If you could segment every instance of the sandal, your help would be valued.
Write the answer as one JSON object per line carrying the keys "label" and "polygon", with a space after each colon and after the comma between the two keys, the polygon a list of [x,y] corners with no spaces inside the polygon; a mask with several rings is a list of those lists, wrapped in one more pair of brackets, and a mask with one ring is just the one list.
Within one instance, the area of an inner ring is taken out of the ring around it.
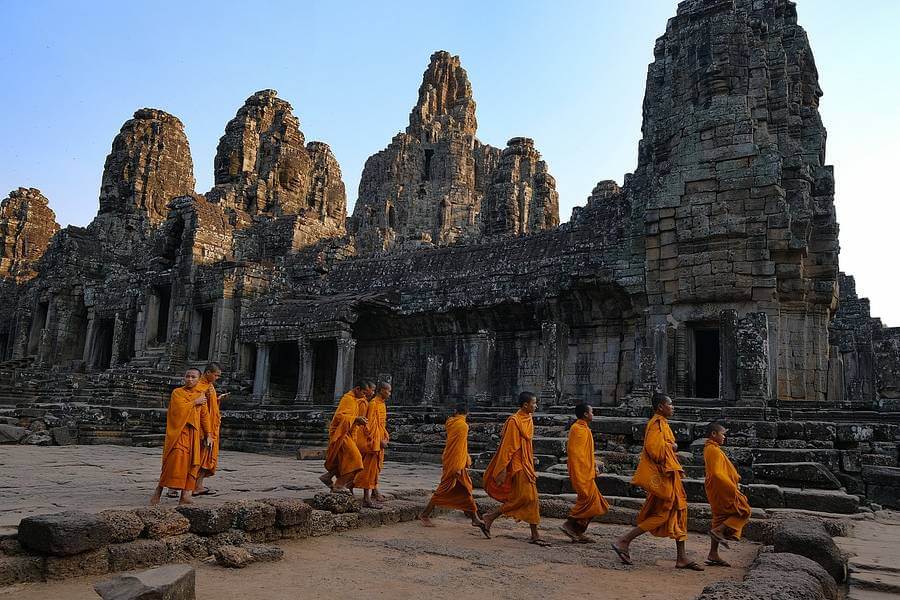
{"label": "sandal", "polygon": [[217,492],[214,490],[207,488],[200,492],[195,492],[191,495],[193,496],[216,496]]}
{"label": "sandal", "polygon": [[591,544],[596,543],[596,540],[592,538],[584,536],[583,536],[574,541],[578,542],[576,543],[585,544]]}
{"label": "sandal", "polygon": [[619,549],[614,543],[610,546],[618,556],[621,562],[626,565],[632,565],[634,564],[630,557],[630,553],[626,551]]}
{"label": "sandal", "polygon": [[542,547],[549,547],[553,544],[542,539],[538,538],[539,539],[529,539],[527,543],[532,544]]}
{"label": "sandal", "polygon": [[731,567],[732,565],[726,561],[720,559],[716,560],[708,559],[705,562],[706,565],[713,566]]}
{"label": "sandal", "polygon": [[560,526],[559,529],[561,531],[573,542],[578,542],[579,540],[578,536],[574,533],[570,531],[564,526]]}
{"label": "sandal", "polygon": [[697,571],[706,571],[703,567],[694,561],[690,561],[689,563],[680,566],[676,564],[676,569],[683,569]]}

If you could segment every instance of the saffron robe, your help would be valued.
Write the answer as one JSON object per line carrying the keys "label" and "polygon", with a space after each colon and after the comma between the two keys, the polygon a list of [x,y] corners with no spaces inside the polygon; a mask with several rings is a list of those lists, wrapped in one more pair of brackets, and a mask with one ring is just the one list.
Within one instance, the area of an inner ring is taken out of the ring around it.
{"label": "saffron robe", "polygon": [[[500,445],[484,474],[484,488],[488,495],[503,503],[500,509],[503,515],[535,525],[539,523],[540,518],[532,442],[534,426],[531,414],[520,410],[508,418],[504,426]],[[504,471],[505,475],[503,482],[498,485],[494,479],[494,475]]]}
{"label": "saffron robe", "polygon": [[713,518],[712,525],[714,529],[723,524],[734,532],[733,537],[740,539],[743,528],[750,519],[751,509],[747,498],[739,489],[740,476],[731,462],[715,441],[707,439],[704,450],[705,474],[705,488],[708,501],[711,507]]}
{"label": "saffron robe", "polygon": [[204,394],[208,388],[210,391],[206,409],[209,414],[209,420],[210,424],[209,435],[212,439],[212,446],[203,445],[201,451],[201,469],[207,472],[205,476],[210,476],[214,475],[217,468],[219,449],[219,440],[221,420],[221,413],[217,394],[214,385],[207,381],[204,374],[199,380],[195,387],[195,389]]}
{"label": "saffron robe", "polygon": [[159,486],[172,489],[192,491],[199,471],[201,459],[201,437],[209,431],[209,414],[204,407],[194,406],[194,400],[203,395],[194,388],[179,387],[172,391],[167,412],[166,433],[162,458],[162,466]]}
{"label": "saffron robe", "polygon": [[331,421],[329,429],[329,444],[326,455],[325,467],[328,472],[336,474],[340,477],[354,473],[362,469],[362,458],[359,450],[353,438],[354,430],[354,421],[357,416],[358,404],[357,399],[352,392],[348,392],[342,397]]}
{"label": "saffron robe", "polygon": [[569,514],[569,518],[584,522],[585,527],[593,517],[606,514],[609,509],[608,503],[599,491],[596,482],[596,466],[593,435],[587,422],[579,418],[570,428],[567,444],[567,465],[570,479],[577,496],[577,500]]}
{"label": "saffron robe", "polygon": [[379,474],[383,467],[385,454],[382,443],[389,441],[389,434],[386,427],[386,406],[383,398],[377,395],[368,403],[366,415],[367,425],[357,427],[357,443],[363,458],[363,470],[356,475],[354,486],[363,489],[377,489]]}
{"label": "saffron robe", "polygon": [[678,541],[687,540],[687,499],[682,482],[683,470],[675,451],[671,446],[676,440],[665,418],[656,413],[648,423],[645,430],[644,445],[632,483],[644,489],[647,493],[647,497],[637,517],[637,527],[658,537],[668,537]]}
{"label": "saffron robe", "polygon": [[477,513],[477,507],[473,494],[473,485],[467,470],[471,465],[471,459],[468,453],[467,441],[469,428],[466,419],[466,415],[456,415],[448,418],[445,424],[446,432],[446,439],[445,446],[442,456],[442,476],[439,484],[432,496],[431,501],[434,505],[470,512]]}

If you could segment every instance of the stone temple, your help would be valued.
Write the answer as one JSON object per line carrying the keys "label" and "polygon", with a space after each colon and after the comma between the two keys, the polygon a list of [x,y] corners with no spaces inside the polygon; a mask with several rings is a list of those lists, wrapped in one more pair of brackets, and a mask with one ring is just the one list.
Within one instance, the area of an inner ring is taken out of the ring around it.
{"label": "stone temple", "polygon": [[594,427],[610,475],[626,477],[635,464],[651,391],[659,388],[675,398],[678,442],[700,462],[704,423],[717,418],[731,427],[730,452],[746,481],[773,492],[755,501],[790,507],[798,490],[815,490],[827,508],[860,501],[899,506],[898,429],[900,422],[900,328],[885,328],[856,293],[852,276],[840,272],[833,169],[825,160],[826,133],[818,109],[822,92],[809,40],[788,0],[685,0],[657,42],[647,76],[637,166],[620,184],[605,178],[563,224],[554,179],[532,138],[517,137],[498,148],[478,140],[475,95],[460,58],[439,50],[431,56],[406,127],[366,161],[351,216],[339,164],[326,142],[306,141],[290,104],[270,89],[253,93],[226,126],[216,152],[214,187],[197,194],[190,148],[180,119],[158,109],[141,108],[115,137],[103,171],[97,215],[88,227],[59,227],[45,197],[33,187],[12,191],[1,208],[0,400],[15,419],[56,419],[81,443],[156,443],[170,387],[185,367],[218,360],[233,396],[225,411],[222,435],[225,447],[275,451],[322,443],[331,406],[358,376],[393,381],[391,458],[435,461],[443,443],[439,425],[449,406],[465,401],[473,408],[472,451],[493,449],[502,419],[520,390],[534,390],[541,400],[536,447],[543,472],[564,460],[566,412],[581,400],[600,408]]}

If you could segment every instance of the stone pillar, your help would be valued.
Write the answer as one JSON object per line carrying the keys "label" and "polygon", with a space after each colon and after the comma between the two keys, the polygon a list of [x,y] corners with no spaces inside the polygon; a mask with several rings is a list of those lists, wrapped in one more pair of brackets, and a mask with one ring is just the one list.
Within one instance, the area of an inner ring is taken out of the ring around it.
{"label": "stone pillar", "polygon": [[143,313],[143,332],[142,349],[147,347],[150,343],[155,343],[159,335],[158,327],[159,323],[160,299],[158,294],[151,287],[146,294],[146,307]]}
{"label": "stone pillar", "polygon": [[211,334],[211,343],[210,360],[217,361],[224,365],[231,365],[232,346],[234,325],[234,311],[233,307],[234,301],[232,298],[223,298],[217,301],[214,316]]}
{"label": "stone pillar", "polygon": [[83,359],[86,369],[90,370],[93,369],[96,356],[95,345],[97,330],[98,320],[95,316],[93,309],[88,309],[88,321],[86,333],[86,339],[84,348]]}
{"label": "stone pillar", "polygon": [[541,336],[542,358],[541,371],[543,382],[539,394],[541,402],[550,405],[556,405],[560,400],[565,367],[565,361],[568,343],[568,328],[565,324],[558,321],[543,321],[541,325]]}
{"label": "stone pillar", "polygon": [[110,367],[114,367],[122,363],[127,355],[126,347],[128,339],[127,330],[127,323],[122,312],[116,312],[114,316],[114,324],[112,338],[112,344],[110,362]]}
{"label": "stone pillar", "polygon": [[720,397],[726,404],[734,404],[737,400],[737,362],[738,358],[737,341],[737,334],[738,322],[737,311],[729,309],[720,312],[719,338],[720,342],[720,377],[719,381]]}
{"label": "stone pillar", "polygon": [[336,339],[337,351],[336,372],[334,394],[334,400],[337,400],[352,387],[353,382],[356,340],[352,338],[348,332],[346,332]]}
{"label": "stone pillar", "polygon": [[769,352],[768,323],[767,314],[760,312],[749,314],[738,321],[736,338],[737,354],[737,387],[740,404],[765,405],[771,396],[769,382]]}
{"label": "stone pillar", "polygon": [[257,351],[255,373],[253,387],[253,396],[255,400],[262,401],[268,396],[271,364],[270,360],[271,344],[264,342],[259,342],[256,347]]}
{"label": "stone pillar", "polygon": [[657,325],[650,328],[650,347],[653,353],[653,360],[655,364],[657,385],[661,391],[668,393],[668,381],[669,361],[668,356],[669,350],[668,346],[669,328],[667,325]]}
{"label": "stone pillar", "polygon": [[297,341],[299,361],[298,370],[297,390],[295,399],[295,403],[300,404],[312,404],[313,366],[313,355],[311,343],[308,338],[302,338]]}
{"label": "stone pillar", "polygon": [[52,360],[53,349],[55,338],[57,307],[56,296],[51,296],[48,305],[45,321],[40,331],[40,335],[38,349],[38,364],[45,365],[50,365]]}
{"label": "stone pillar", "polygon": [[422,402],[423,405],[432,406],[440,404],[443,385],[444,361],[444,357],[440,355],[428,355],[426,361],[425,381]]}
{"label": "stone pillar", "polygon": [[493,362],[493,354],[495,346],[495,337],[493,333],[485,330],[480,330],[475,334],[468,337],[466,346],[468,362],[467,367],[467,379],[464,393],[467,399],[470,398],[477,404],[485,405],[490,403],[491,381],[491,370]]}

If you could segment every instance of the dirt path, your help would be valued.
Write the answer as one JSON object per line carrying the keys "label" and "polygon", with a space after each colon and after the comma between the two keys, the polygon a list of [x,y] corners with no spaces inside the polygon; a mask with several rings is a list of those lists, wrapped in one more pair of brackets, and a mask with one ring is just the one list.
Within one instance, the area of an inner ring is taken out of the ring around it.
{"label": "dirt path", "polygon": [[[555,544],[548,549],[526,544],[527,526],[504,520],[495,523],[494,539],[486,540],[462,518],[440,517],[435,528],[425,529],[416,522],[282,543],[286,555],[281,562],[255,565],[242,570],[229,570],[207,564],[197,564],[197,599],[204,600],[240,599],[293,600],[300,598],[371,598],[447,600],[482,598],[518,599],[599,597],[610,599],[687,600],[697,595],[707,584],[717,580],[741,580],[759,547],[749,542],[737,543],[727,555],[734,568],[709,568],[702,573],[673,569],[674,542],[644,536],[634,543],[632,554],[637,564],[632,567],[622,566],[609,548],[609,542],[625,528],[618,525],[596,525],[591,528],[597,544],[570,544],[557,529],[561,521],[549,519],[542,522],[542,535]],[[54,598],[97,600],[90,585],[109,576],[48,584],[22,584],[0,590],[0,599],[43,600]],[[706,556],[707,544],[705,537],[691,534],[687,550],[698,560]]]}

